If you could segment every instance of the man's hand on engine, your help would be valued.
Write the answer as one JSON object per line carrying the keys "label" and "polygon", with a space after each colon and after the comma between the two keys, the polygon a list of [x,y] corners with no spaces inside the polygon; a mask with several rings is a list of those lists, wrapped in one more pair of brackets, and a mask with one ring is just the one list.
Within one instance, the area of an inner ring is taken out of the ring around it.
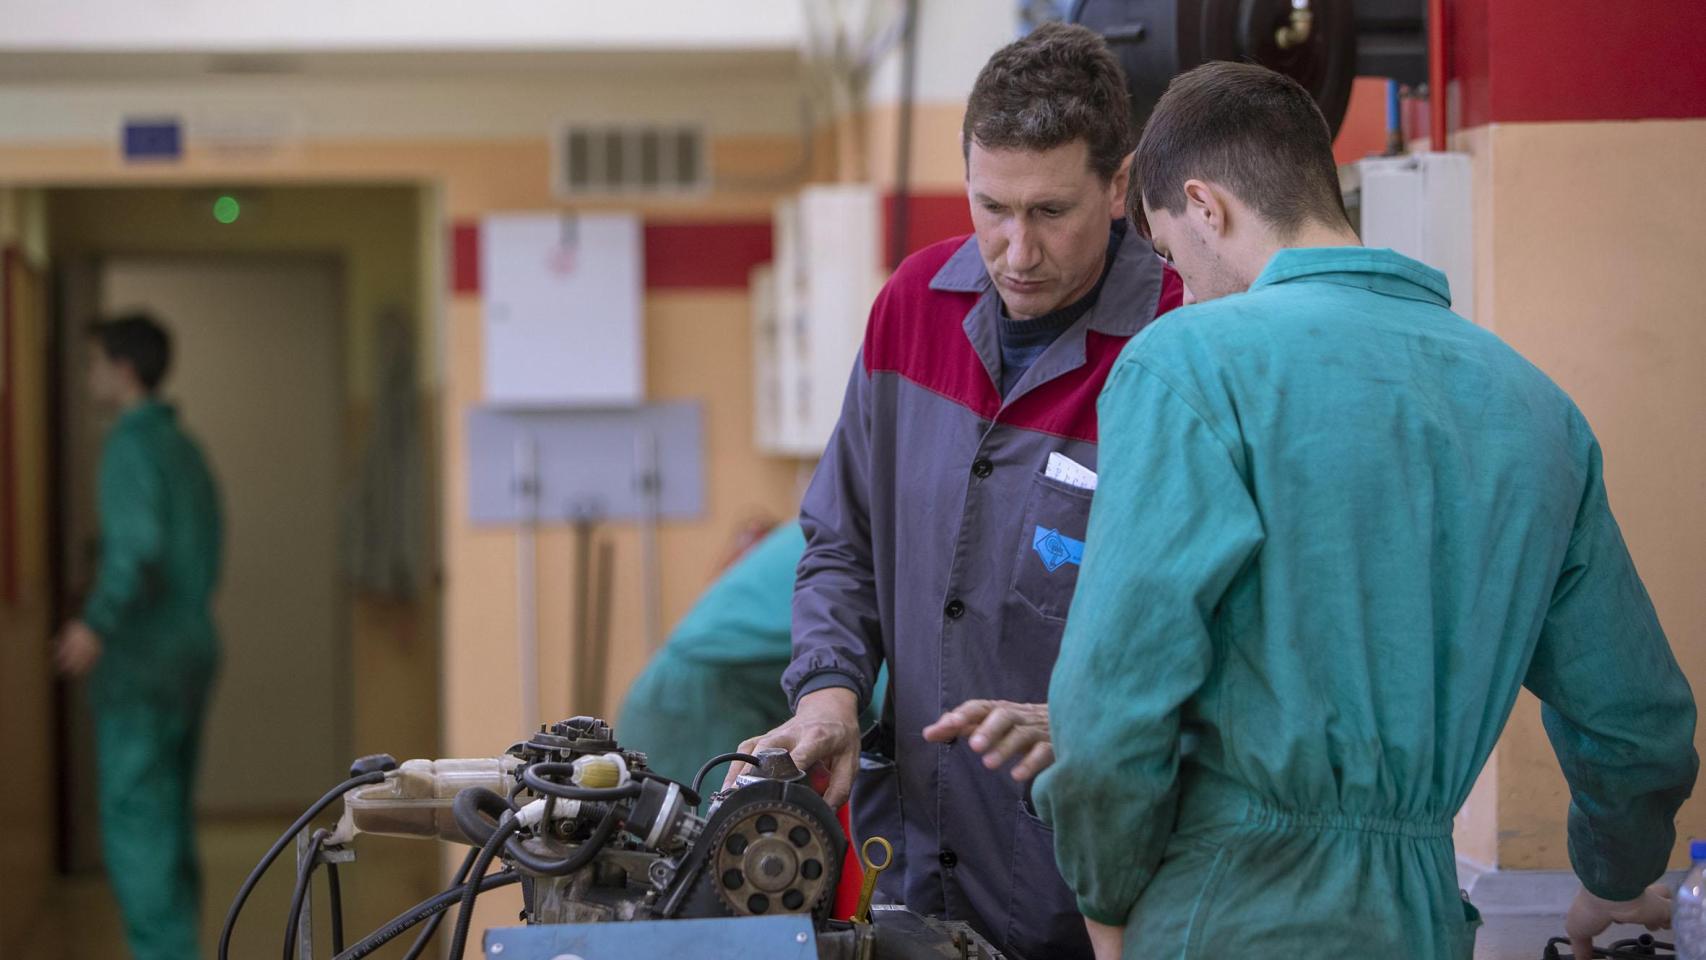
{"label": "man's hand on engine", "polygon": [[[831,808],[838,808],[847,801],[858,764],[861,735],[858,719],[858,697],[851,689],[833,687],[814,691],[799,700],[794,717],[768,733],[745,741],[739,747],[740,752],[751,754],[760,749],[778,747],[787,749],[796,765],[809,773],[817,763],[826,766],[829,773],[828,785],[822,794]],[[747,763],[730,764],[724,787],[730,787],[748,768]]]}
{"label": "man's hand on engine", "polygon": [[970,700],[946,713],[922,732],[930,742],[948,743],[961,738],[968,738],[969,747],[983,756],[984,766],[993,770],[1012,759],[1019,759],[1011,772],[1014,780],[1029,781],[1053,764],[1054,755],[1050,738],[1047,705],[1018,703],[994,700]]}

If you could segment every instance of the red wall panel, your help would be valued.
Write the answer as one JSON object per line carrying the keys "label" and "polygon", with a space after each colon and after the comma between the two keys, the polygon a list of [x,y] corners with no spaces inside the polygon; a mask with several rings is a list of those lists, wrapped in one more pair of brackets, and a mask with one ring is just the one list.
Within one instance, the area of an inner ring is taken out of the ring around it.
{"label": "red wall panel", "polygon": [[1706,117],[1706,2],[1687,0],[1448,0],[1447,23],[1450,41],[1446,64],[1455,88],[1454,126],[1460,129],[1496,122],[1576,121]]}

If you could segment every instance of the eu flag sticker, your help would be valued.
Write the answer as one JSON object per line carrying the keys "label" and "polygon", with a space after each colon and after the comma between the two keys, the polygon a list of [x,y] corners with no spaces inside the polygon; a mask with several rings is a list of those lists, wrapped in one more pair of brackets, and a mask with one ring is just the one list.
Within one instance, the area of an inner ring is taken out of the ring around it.
{"label": "eu flag sticker", "polygon": [[158,117],[142,118],[126,117],[123,122],[122,139],[122,155],[127,162],[146,161],[175,161],[182,159],[183,147],[182,123],[176,117]]}
{"label": "eu flag sticker", "polygon": [[1039,525],[1035,529],[1033,537],[1033,548],[1039,556],[1048,571],[1052,573],[1065,564],[1081,565],[1085,545],[1083,541],[1065,537],[1056,529],[1045,528]]}

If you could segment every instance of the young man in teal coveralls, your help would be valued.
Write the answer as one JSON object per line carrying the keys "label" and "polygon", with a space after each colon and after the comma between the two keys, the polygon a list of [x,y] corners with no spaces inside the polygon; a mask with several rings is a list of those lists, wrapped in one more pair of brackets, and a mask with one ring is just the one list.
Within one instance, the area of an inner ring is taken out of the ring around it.
{"label": "young man in teal coveralls", "polygon": [[96,730],[99,819],[106,870],[119,904],[132,954],[139,960],[193,960],[198,956],[199,874],[194,837],[193,798],[203,721],[219,655],[210,607],[220,565],[221,521],[217,490],[201,451],[156,393],[171,361],[167,333],[148,316],[135,314],[94,327],[89,384],[96,400],[119,411],[118,419],[105,440],[99,470],[100,559],[96,580],[80,619],[67,623],[59,639],[58,660],[62,672],[90,676]]}
{"label": "young man in teal coveralls", "polygon": [[1217,62],[1178,77],[1155,109],[1137,150],[1127,209],[1202,302],[1160,319],[1125,348],[1100,395],[1101,457],[1081,574],[1048,698],[1057,763],[1038,780],[1037,803],[1101,956],[1202,958],[1238,955],[1256,944],[1267,955],[1469,959],[1478,923],[1457,889],[1451,823],[1497,740],[1521,686],[1535,693],[1570,788],[1569,852],[1584,889],[1565,924],[1581,957],[1612,920],[1662,926],[1669,913],[1660,878],[1674,842],[1673,816],[1695,782],[1694,702],[1609,510],[1599,447],[1583,415],[1558,387],[1494,336],[1451,313],[1445,276],[1396,252],[1361,248],[1344,215],[1327,127],[1302,87],[1262,67]]}

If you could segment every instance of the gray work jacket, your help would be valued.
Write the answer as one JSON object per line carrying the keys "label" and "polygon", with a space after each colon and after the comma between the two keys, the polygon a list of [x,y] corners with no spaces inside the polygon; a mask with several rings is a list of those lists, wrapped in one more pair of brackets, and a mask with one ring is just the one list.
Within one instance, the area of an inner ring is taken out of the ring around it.
{"label": "gray work jacket", "polygon": [[920,731],[947,710],[973,698],[1043,703],[1076,579],[1092,491],[1045,475],[1051,452],[1092,470],[1096,464],[1096,400],[1108,371],[1127,341],[1178,299],[1180,285],[1145,241],[1126,230],[1095,305],[1042,354],[1005,399],[1000,395],[999,299],[971,237],[943,242],[907,258],[877,297],[839,421],[801,507],[807,547],[799,568],[793,610],[794,658],[783,682],[791,700],[826,686],[849,687],[868,705],[881,661],[890,664],[893,691],[877,741],[882,749],[862,761],[853,803],[856,835],[888,835],[901,860],[884,875],[883,893],[917,911],[970,922],[1005,951],[1034,958],[1091,956],[1081,917],[1055,865],[1052,835],[1029,808],[1024,788],[1003,771],[988,771],[967,744],[928,744]]}

